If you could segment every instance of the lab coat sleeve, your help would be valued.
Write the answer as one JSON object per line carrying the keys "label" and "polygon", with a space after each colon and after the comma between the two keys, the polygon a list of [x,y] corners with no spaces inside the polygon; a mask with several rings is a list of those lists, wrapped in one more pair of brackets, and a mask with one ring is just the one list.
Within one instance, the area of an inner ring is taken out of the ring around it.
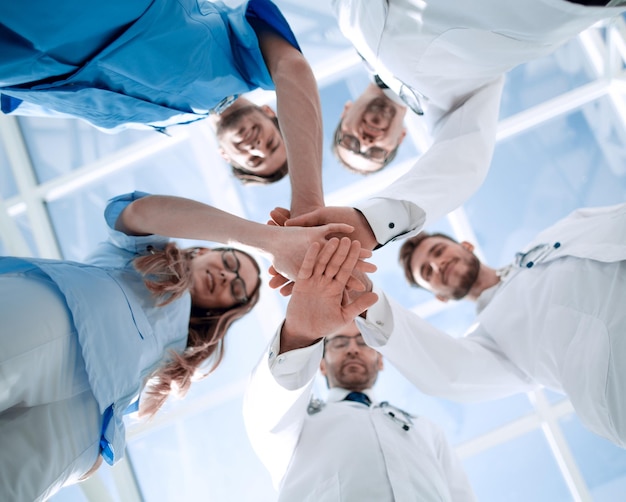
{"label": "lab coat sleeve", "polygon": [[[434,141],[430,148],[419,158],[409,171],[371,199],[355,205],[366,217],[379,243],[384,244],[396,238],[414,235],[427,225],[434,222],[462,204],[481,186],[487,174],[494,150],[500,102],[504,77],[500,77],[474,92],[464,101],[439,119],[434,126]],[[410,222],[407,226],[395,225],[391,228],[385,219],[369,219],[368,215],[389,213],[385,206],[391,204],[396,211],[405,211],[397,220]],[[402,206],[397,205],[397,201],[404,202]]]}
{"label": "lab coat sleeve", "polygon": [[278,489],[291,460],[301,432],[311,396],[313,382],[321,360],[323,348],[321,341],[312,346],[295,350],[279,355],[280,329],[253,372],[244,396],[243,409],[244,423],[253,448],[271,475],[274,487]]}
{"label": "lab coat sleeve", "polygon": [[367,319],[357,318],[357,323],[366,342],[381,353],[408,379],[420,390],[429,395],[467,402],[501,398],[520,392],[535,390],[538,386],[493,346],[489,345],[489,338],[480,325],[474,326],[465,338],[454,338],[439,330],[388,297],[382,291],[376,291],[379,295],[379,301],[367,311]]}

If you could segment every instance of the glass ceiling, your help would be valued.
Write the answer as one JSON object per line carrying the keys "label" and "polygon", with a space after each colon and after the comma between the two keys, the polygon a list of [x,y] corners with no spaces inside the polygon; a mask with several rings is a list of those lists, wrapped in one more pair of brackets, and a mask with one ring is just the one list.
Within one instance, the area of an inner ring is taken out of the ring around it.
{"label": "glass ceiling", "polygon": [[[491,170],[482,188],[460,208],[429,228],[475,242],[480,256],[493,266],[503,266],[532,236],[576,208],[611,204],[626,201],[626,85],[623,78],[626,55],[626,24],[621,17],[591,29],[549,57],[518,67],[509,74],[503,98],[497,146]],[[270,208],[289,205],[289,183],[286,179],[270,187],[242,187],[233,179],[219,155],[208,123],[198,123],[172,130],[171,137],[149,132],[128,132],[109,136],[75,120],[0,117],[0,253],[81,260],[105,234],[102,211],[108,197],[135,189],[194,198],[257,221],[266,222]],[[242,395],[248,375],[282,318],[286,301],[265,286],[260,303],[249,316],[236,324],[227,338],[227,354],[221,367],[206,380],[196,383],[183,401],[171,401],[151,423],[128,422],[128,458],[114,468],[104,467],[86,483],[66,488],[53,498],[54,502],[215,501],[273,501],[277,498],[266,472],[248,444],[241,416]],[[617,501],[626,494],[626,452],[584,430],[565,397],[548,392],[514,396],[504,400],[467,405],[425,396],[416,390],[388,363],[377,384],[377,394],[401,407],[439,423],[461,457],[479,500],[491,502]],[[320,86],[327,146],[345,100],[354,99],[369,81],[352,48],[339,32],[328,3],[303,0],[277,0],[313,67]],[[430,142],[417,116],[407,117],[408,136],[392,166],[377,174],[362,178],[340,167],[326,145],[323,172],[327,204],[346,205],[371,194],[407,170]],[[373,279],[393,297],[454,336],[460,336],[474,320],[473,304],[465,301],[443,305],[423,291],[409,288],[396,261],[400,243],[393,243],[375,252],[373,260],[379,267]],[[273,93],[260,92],[250,95],[257,102],[273,104]],[[327,390],[321,378],[316,387],[322,398]]]}

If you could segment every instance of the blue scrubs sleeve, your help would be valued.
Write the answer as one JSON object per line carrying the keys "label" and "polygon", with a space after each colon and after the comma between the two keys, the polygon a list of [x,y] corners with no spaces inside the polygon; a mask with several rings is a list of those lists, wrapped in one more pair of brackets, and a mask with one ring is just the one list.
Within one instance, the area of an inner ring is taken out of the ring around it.
{"label": "blue scrubs sleeve", "polygon": [[247,5],[246,18],[249,23],[257,34],[265,30],[272,31],[280,36],[301,52],[301,49],[287,21],[281,12],[275,4],[268,0],[250,0]]}

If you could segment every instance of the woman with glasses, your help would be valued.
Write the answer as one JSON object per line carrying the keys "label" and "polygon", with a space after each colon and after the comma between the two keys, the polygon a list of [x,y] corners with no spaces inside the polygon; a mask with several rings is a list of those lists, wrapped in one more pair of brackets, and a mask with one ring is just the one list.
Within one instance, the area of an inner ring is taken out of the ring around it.
{"label": "woman with glasses", "polygon": [[[232,323],[250,311],[259,299],[260,268],[250,255],[234,248],[203,248],[181,249],[164,236],[249,245],[271,255],[274,267],[293,277],[307,248],[314,242],[323,242],[328,233],[351,230],[344,225],[309,228],[286,228],[250,222],[193,200],[135,192],[110,199],[104,214],[110,236],[82,263],[45,259],[0,257],[0,445],[0,500],[23,501],[44,500],[63,486],[77,481],[96,470],[103,458],[111,465],[123,457],[125,446],[124,414],[138,409],[140,416],[153,416],[172,392],[184,396],[197,373],[210,373],[220,362],[224,354],[223,338]],[[208,370],[198,370],[208,360]]]}

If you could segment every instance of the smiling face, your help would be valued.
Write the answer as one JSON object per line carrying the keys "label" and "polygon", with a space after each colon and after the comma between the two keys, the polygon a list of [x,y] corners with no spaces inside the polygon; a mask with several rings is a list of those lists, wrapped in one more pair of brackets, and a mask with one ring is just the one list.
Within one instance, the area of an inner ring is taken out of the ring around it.
{"label": "smiling face", "polygon": [[326,338],[325,345],[325,353],[320,365],[320,371],[327,379],[329,388],[339,387],[354,391],[362,391],[373,386],[377,378],[378,372],[383,369],[382,356],[376,351],[365,344],[354,321],[346,331]]}
{"label": "smiling face", "polygon": [[458,243],[443,237],[435,236],[424,239],[414,250],[410,260],[410,265],[414,280],[421,286],[436,294],[437,298],[443,301],[450,299],[460,299],[466,296],[477,280],[480,268],[480,262],[473,252],[473,246],[467,242]]}
{"label": "smiling face", "polygon": [[[337,153],[344,163],[359,171],[366,172],[371,172],[379,170],[386,164],[380,160],[379,150],[384,151],[387,156],[401,143],[407,133],[402,121],[406,113],[406,107],[398,104],[386,97],[382,90],[374,84],[370,84],[354,103],[346,103],[342,116],[338,138],[344,138],[337,146]],[[350,138],[356,138],[356,142]]]}
{"label": "smiling face", "polygon": [[250,298],[258,286],[260,280],[258,270],[254,262],[248,255],[236,250],[232,251],[240,264],[238,270],[234,272],[233,261],[224,256],[223,251],[200,248],[197,254],[190,262],[190,267],[192,278],[192,285],[190,289],[193,306],[209,309],[213,308],[226,309],[245,302],[244,297]]}
{"label": "smiling face", "polygon": [[252,173],[263,176],[268,176],[279,170],[286,161],[286,152],[282,136],[274,121],[275,113],[267,106],[259,107],[251,105],[236,108],[221,117],[216,127],[216,134],[219,142],[220,152],[227,162],[235,164]]}

